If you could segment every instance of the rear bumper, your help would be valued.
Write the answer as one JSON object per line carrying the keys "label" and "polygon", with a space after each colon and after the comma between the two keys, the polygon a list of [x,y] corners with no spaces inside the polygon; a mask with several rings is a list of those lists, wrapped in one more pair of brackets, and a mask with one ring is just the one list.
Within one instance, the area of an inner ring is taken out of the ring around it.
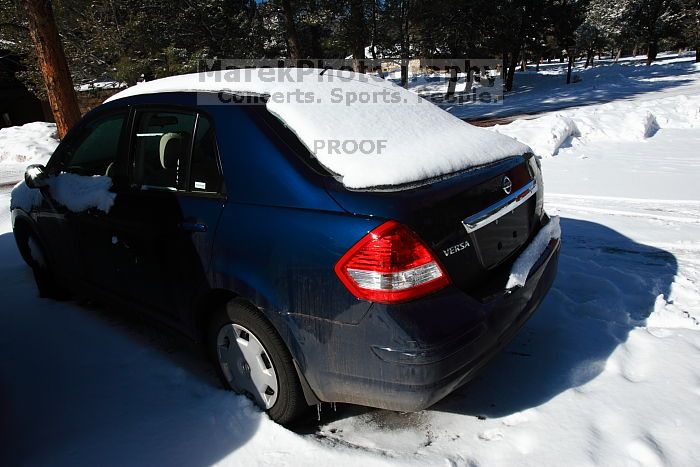
{"label": "rear bumper", "polygon": [[350,403],[400,411],[417,411],[432,405],[475,376],[478,370],[510,342],[545,297],[556,275],[561,240],[552,241],[533,268],[524,286],[483,302],[474,299],[455,287],[449,287],[431,296],[412,302],[395,305],[374,304],[360,323],[353,325],[318,320],[298,315],[292,315],[290,325],[295,326],[300,345],[298,359],[305,377],[316,396],[321,401]]}

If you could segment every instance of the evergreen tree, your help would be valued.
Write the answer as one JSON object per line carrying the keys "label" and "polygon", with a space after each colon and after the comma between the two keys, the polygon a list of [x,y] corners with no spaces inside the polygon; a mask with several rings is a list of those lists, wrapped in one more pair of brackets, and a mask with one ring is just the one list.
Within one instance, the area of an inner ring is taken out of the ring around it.
{"label": "evergreen tree", "polygon": [[659,50],[659,44],[662,39],[671,36],[679,36],[682,28],[682,24],[686,13],[683,9],[682,0],[627,0],[624,4],[624,11],[625,31],[638,39],[647,49],[647,66],[655,60]]}

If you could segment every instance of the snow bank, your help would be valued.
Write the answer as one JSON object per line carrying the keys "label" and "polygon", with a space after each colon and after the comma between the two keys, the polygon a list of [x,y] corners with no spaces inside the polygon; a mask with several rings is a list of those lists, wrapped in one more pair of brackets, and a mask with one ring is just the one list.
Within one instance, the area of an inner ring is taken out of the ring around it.
{"label": "snow bank", "polygon": [[655,115],[648,110],[634,111],[630,109],[599,109],[588,112],[581,112],[580,116],[576,118],[578,122],[579,136],[592,140],[640,141],[653,136],[659,128]]}
{"label": "snow bank", "polygon": [[[55,177],[50,177],[48,187],[53,198],[72,212],[81,212],[91,208],[95,208],[108,213],[114,202],[116,194],[109,191],[112,185],[112,178],[105,176],[84,176],[67,173],[63,173]],[[42,195],[40,189],[30,189],[23,180],[13,188],[11,195],[10,209],[19,208],[27,212],[31,211],[32,207],[37,206],[42,203]]]}
{"label": "snow bank", "polygon": [[40,122],[34,122],[23,125],[0,129],[0,164],[6,164],[19,163],[27,165],[34,163],[45,164],[57,146],[59,142],[56,136],[56,125],[52,123]]}
{"label": "snow bank", "polygon": [[506,289],[510,289],[524,285],[532,268],[543,253],[551,240],[561,237],[561,230],[558,216],[552,216],[548,224],[543,227],[524,251],[513,264],[509,278],[506,285]]}
{"label": "snow bank", "polygon": [[469,125],[409,91],[373,76],[329,70],[320,76],[321,70],[287,71],[272,69],[235,70],[170,77],[133,86],[111,97],[108,101],[139,94],[185,91],[201,91],[200,102],[223,105],[212,92],[224,91],[271,95],[266,107],[297,134],[302,143],[332,172],[339,175],[343,184],[351,188],[364,188],[413,182],[450,173],[527,152],[530,148],[508,137]]}
{"label": "snow bank", "polygon": [[700,126],[700,95],[678,96],[640,102],[624,101],[563,111],[529,120],[518,120],[506,125],[497,125],[491,128],[494,132],[510,136],[531,147],[537,156],[546,157],[556,155],[561,147],[567,144],[573,144],[577,139],[582,142],[605,141],[641,141],[654,136],[660,128],[692,128]]}

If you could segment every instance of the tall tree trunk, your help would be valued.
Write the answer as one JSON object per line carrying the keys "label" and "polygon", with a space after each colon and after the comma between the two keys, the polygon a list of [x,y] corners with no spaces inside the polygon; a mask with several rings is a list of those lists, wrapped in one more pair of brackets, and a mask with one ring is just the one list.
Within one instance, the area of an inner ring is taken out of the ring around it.
{"label": "tall tree trunk", "polygon": [[569,84],[571,83],[572,69],[574,61],[574,56],[569,49],[568,59],[567,74],[567,79],[566,83]]}
{"label": "tall tree trunk", "polygon": [[520,47],[516,47],[511,51],[510,56],[510,60],[507,71],[505,87],[506,91],[511,91],[513,88],[515,71],[517,66],[520,52]]}
{"label": "tall tree trunk", "polygon": [[500,74],[503,81],[504,84],[507,76],[508,67],[509,63],[509,55],[507,51],[508,50],[503,50],[502,54],[501,67],[501,72]]}
{"label": "tall tree trunk", "polygon": [[363,73],[365,72],[364,60],[365,58],[365,19],[364,0],[351,0],[350,9],[350,25],[352,40],[352,53],[354,61],[354,67],[356,72]]}
{"label": "tall tree trunk", "polygon": [[377,0],[373,0],[372,5],[372,30],[371,51],[372,57],[375,61],[377,58],[376,48],[377,26]]}
{"label": "tall tree trunk", "polygon": [[649,43],[647,50],[647,54],[646,65],[650,66],[653,61],[655,61],[658,53],[658,44],[655,42],[657,41],[653,41]]}
{"label": "tall tree trunk", "polygon": [[527,56],[526,51],[523,47],[521,61],[521,65],[520,68],[522,72],[525,72],[527,69]]}
{"label": "tall tree trunk", "polygon": [[282,0],[282,5],[286,30],[287,30],[287,39],[289,46],[289,54],[291,59],[298,59],[302,58],[301,45],[294,21],[294,12],[290,0]]}
{"label": "tall tree trunk", "polygon": [[409,27],[409,5],[410,0],[402,0],[401,3],[401,46],[401,56],[402,60],[401,71],[401,86],[406,87],[408,82],[408,71],[410,52]]}
{"label": "tall tree trunk", "polygon": [[321,26],[317,24],[314,24],[309,27],[311,37],[309,42],[309,47],[312,58],[316,58],[323,57],[323,51],[322,43],[323,31]]}
{"label": "tall tree trunk", "polygon": [[615,58],[614,62],[617,63],[621,57],[622,53],[622,48],[621,46],[618,50],[617,54]]}
{"label": "tall tree trunk", "polygon": [[589,66],[593,66],[593,61],[594,51],[591,49],[590,48],[587,52],[587,56],[584,68],[588,68]]}
{"label": "tall tree trunk", "polygon": [[27,15],[30,34],[35,47],[39,67],[45,83],[48,99],[57,127],[59,138],[63,138],[68,131],[80,118],[80,112],[75,91],[63,48],[55,21],[50,0],[23,0],[22,2]]}

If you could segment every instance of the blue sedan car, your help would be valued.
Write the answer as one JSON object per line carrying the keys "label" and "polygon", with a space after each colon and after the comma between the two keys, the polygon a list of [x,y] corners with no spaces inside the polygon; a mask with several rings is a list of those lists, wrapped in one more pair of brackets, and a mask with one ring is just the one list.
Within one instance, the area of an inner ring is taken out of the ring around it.
{"label": "blue sedan car", "polygon": [[[242,105],[220,105],[201,98],[212,89],[172,88],[164,92],[149,89],[118,97],[92,111],[65,137],[46,166],[31,166],[13,202],[12,218],[17,247],[33,270],[41,296],[59,298],[82,295],[152,316],[205,346],[225,387],[250,397],[276,421],[287,424],[320,402],[344,402],[401,411],[416,411],[428,407],[474,377],[478,370],[509,342],[542,301],[555,278],[560,243],[558,237],[546,238],[520,285],[506,288],[513,266],[551,221],[543,210],[541,173],[535,157],[527,152],[409,182],[365,187],[351,186],[310,149],[304,131],[288,124],[266,104],[267,95],[249,95]],[[109,182],[93,204],[76,202],[88,189],[77,180]]]}

